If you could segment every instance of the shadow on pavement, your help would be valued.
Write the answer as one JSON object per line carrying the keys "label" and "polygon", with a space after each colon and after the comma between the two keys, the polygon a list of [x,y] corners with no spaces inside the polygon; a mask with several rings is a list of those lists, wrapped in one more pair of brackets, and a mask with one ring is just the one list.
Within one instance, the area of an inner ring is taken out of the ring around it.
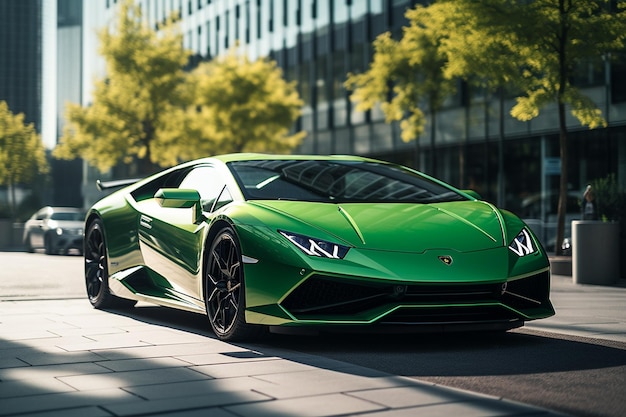
{"label": "shadow on pavement", "polygon": [[[626,400],[623,395],[623,388],[626,384],[626,347],[624,343],[547,333],[524,328],[504,333],[469,333],[390,335],[354,334],[322,334],[315,336],[271,335],[256,343],[240,345],[267,355],[275,355],[320,367],[325,365],[312,357],[322,357],[392,374],[505,398],[580,416],[622,417],[626,411]],[[211,334],[206,316],[150,306],[135,309],[127,313],[140,320],[201,334]]]}

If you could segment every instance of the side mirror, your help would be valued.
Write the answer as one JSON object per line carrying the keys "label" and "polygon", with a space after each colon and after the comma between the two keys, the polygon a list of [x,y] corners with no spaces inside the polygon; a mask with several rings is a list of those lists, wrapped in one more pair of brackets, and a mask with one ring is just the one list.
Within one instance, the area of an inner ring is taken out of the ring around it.
{"label": "side mirror", "polygon": [[482,199],[481,195],[477,192],[473,190],[462,190],[462,192],[478,200],[482,200]]}
{"label": "side mirror", "polygon": [[192,208],[192,217],[193,223],[198,223],[202,216],[202,212],[200,200],[200,196],[197,190],[187,189],[161,188],[155,193],[154,197],[158,202],[161,207],[172,208]]}

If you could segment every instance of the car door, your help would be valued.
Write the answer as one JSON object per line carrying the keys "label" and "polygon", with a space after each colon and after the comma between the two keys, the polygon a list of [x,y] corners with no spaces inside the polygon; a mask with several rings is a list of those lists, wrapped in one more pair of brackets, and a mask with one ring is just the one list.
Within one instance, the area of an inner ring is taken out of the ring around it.
{"label": "car door", "polygon": [[[184,297],[189,296],[197,300],[201,298],[199,293],[202,263],[202,252],[206,225],[204,221],[197,222],[194,213],[195,208],[174,208],[161,205],[156,198],[142,203],[142,213],[139,220],[140,238],[142,242],[142,251],[146,264],[154,271],[166,279],[172,292]],[[178,186],[180,190],[186,189],[198,191],[203,212],[208,214],[216,206],[225,187],[225,183],[214,167],[207,165],[201,165],[188,171]]]}

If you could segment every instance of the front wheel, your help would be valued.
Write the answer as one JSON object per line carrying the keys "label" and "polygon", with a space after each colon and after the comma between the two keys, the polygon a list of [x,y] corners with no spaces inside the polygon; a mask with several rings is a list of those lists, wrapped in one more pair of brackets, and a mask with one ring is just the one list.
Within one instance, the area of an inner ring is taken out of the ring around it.
{"label": "front wheel", "polygon": [[93,307],[100,309],[113,308],[130,307],[137,302],[129,300],[121,299],[111,294],[108,285],[108,265],[107,250],[105,242],[104,229],[102,221],[98,219],[91,223],[85,236],[84,260],[85,262],[85,281],[88,298]]}
{"label": "front wheel", "polygon": [[44,248],[45,254],[50,255],[56,254],[55,253],[54,248],[52,242],[52,238],[48,236],[46,236],[44,242]]}
{"label": "front wheel", "polygon": [[211,245],[205,268],[205,301],[208,318],[213,331],[219,339],[230,341],[249,339],[259,337],[264,331],[265,327],[252,325],[245,323],[245,286],[241,253],[235,233],[230,227],[226,227],[217,234]]}

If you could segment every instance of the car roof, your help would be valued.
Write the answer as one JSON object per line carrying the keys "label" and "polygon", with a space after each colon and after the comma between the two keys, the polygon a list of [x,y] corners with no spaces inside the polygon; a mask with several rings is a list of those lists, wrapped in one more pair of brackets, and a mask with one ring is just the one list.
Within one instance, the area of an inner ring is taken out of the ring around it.
{"label": "car roof", "polygon": [[74,207],[70,207],[50,206],[45,206],[38,210],[38,212],[56,213],[61,212],[82,213],[86,212],[83,209]]}
{"label": "car roof", "polygon": [[[350,155],[319,155],[275,154],[249,153],[237,153],[233,154],[228,154],[215,156],[211,158],[206,158],[207,161],[216,159],[225,163],[237,161],[273,160],[321,160],[360,161],[376,161],[372,159]],[[201,159],[196,162],[202,161]]]}

